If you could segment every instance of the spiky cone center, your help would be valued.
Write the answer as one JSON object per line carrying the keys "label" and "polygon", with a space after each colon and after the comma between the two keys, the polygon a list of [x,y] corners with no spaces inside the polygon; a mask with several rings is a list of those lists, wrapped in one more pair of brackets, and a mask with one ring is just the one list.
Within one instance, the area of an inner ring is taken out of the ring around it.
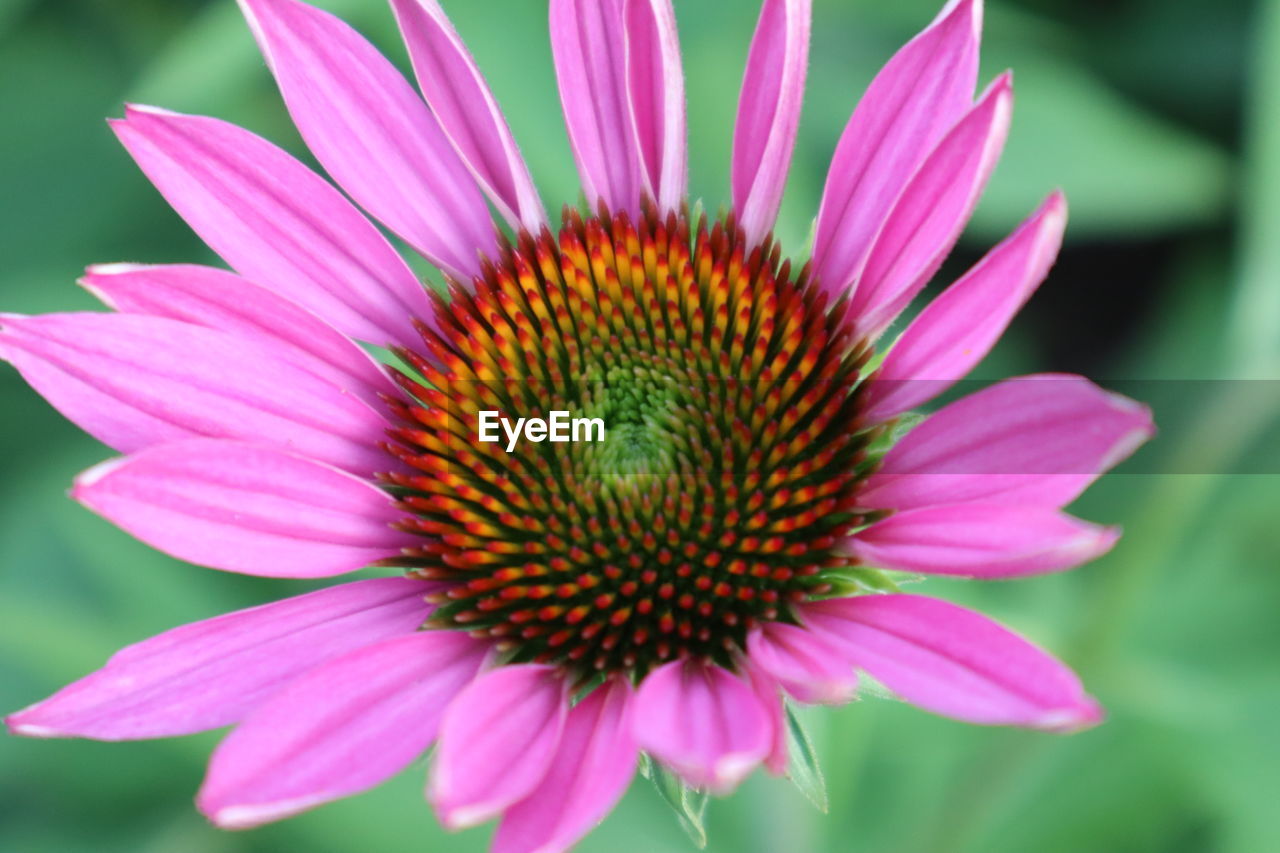
{"label": "spiky cone center", "polygon": [[[750,628],[764,620],[792,620],[793,604],[828,591],[823,571],[848,564],[838,540],[856,524],[855,495],[869,439],[859,422],[857,383],[869,350],[853,342],[841,311],[828,311],[803,270],[797,274],[771,241],[750,248],[730,215],[710,228],[704,216],[692,230],[686,215],[582,215],[566,208],[560,233],[520,234],[469,288],[452,285],[450,301],[436,300],[436,331],[421,325],[425,350],[398,353],[420,375],[399,377],[409,399],[391,402],[398,425],[387,448],[416,472],[383,476],[406,510],[403,528],[423,535],[423,543],[392,562],[420,577],[449,582],[427,627],[462,629],[493,640],[510,661],[558,663],[583,671],[630,671],[640,676],[661,662],[692,655],[734,668]],[[604,421],[604,441],[550,442],[479,441],[480,412],[497,411],[510,422],[559,410]]]}

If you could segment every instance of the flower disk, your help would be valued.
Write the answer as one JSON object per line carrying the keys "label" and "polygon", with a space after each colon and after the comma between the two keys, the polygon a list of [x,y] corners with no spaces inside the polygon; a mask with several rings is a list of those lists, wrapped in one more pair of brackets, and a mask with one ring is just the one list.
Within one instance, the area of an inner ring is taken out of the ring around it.
{"label": "flower disk", "polygon": [[[450,302],[437,301],[435,331],[422,326],[424,353],[398,352],[426,381],[399,377],[414,403],[391,402],[400,423],[388,448],[416,473],[384,475],[409,514],[402,527],[424,535],[424,543],[393,562],[421,577],[455,584],[440,595],[430,627],[463,629],[491,638],[512,660],[560,663],[583,670],[644,672],[662,662],[691,654],[732,667],[751,627],[763,620],[791,620],[790,605],[826,591],[822,570],[848,562],[835,548],[841,534],[860,522],[853,500],[869,436],[859,430],[857,380],[869,350],[854,343],[839,310],[829,311],[803,270],[796,276],[770,240],[752,249],[730,216],[709,229],[704,216],[692,232],[686,216],[645,214],[637,224],[623,214],[587,218],[567,209],[559,236],[522,234],[469,288],[453,286]],[[478,441],[479,412],[496,411],[510,422],[559,410],[605,422],[603,441],[537,442]]]}

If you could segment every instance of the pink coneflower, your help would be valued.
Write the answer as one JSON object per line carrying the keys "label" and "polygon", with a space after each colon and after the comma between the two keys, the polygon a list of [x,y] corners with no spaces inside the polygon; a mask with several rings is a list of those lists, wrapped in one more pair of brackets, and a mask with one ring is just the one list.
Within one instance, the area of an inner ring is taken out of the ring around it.
{"label": "pink coneflower", "polygon": [[[969,609],[896,591],[886,570],[997,579],[1066,569],[1106,552],[1119,534],[1065,515],[1060,509],[1152,433],[1148,410],[1073,376],[1041,376],[1000,383],[940,409],[896,440],[900,416],[956,383],[989,349],[1053,264],[1067,219],[1058,193],[912,321],[881,358],[877,341],[948,255],[999,155],[1011,114],[1011,78],[1002,74],[974,101],[982,3],[956,0],[892,59],[867,90],[835,151],[808,262],[793,265],[771,236],[796,133],[808,54],[809,0],[765,0],[747,63],[732,159],[733,213],[712,221],[687,207],[684,90],[670,0],[551,0],[551,34],[563,105],[588,209],[567,209],[554,233],[514,141],[479,71],[435,0],[392,0],[424,97],[344,22],[295,0],[240,0],[302,138],[345,195],[272,143],[216,119],[133,106],[112,127],[151,181],[229,266],[92,266],[83,283],[117,312],[4,317],[0,351],[62,413],[123,455],[79,476],[73,497],[165,553],[217,569],[271,577],[320,578],[374,566],[404,569],[177,628],[118,652],[103,668],[6,720],[16,734],[113,740],[170,736],[235,724],[214,755],[196,803],[220,827],[252,827],[374,786],[436,744],[427,795],[449,828],[499,818],[496,851],[564,851],[601,819],[626,789],[642,753],[692,787],[725,794],[757,766],[786,771],[785,701],[840,704],[854,698],[859,670],[919,707],[970,722],[1068,730],[1096,723],[1101,711],[1066,666]],[[480,411],[514,419],[559,410],[604,421],[602,442],[477,441]],[[348,197],[445,273],[450,297],[433,296]],[[357,340],[394,351],[399,370],[370,358]]]}

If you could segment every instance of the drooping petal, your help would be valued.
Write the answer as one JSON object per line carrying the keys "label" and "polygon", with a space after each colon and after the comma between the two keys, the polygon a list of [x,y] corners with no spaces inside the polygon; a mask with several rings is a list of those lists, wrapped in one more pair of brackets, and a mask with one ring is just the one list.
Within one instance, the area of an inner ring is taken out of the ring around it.
{"label": "drooping petal", "polygon": [[512,665],[496,668],[472,682],[450,705],[441,724],[440,743],[432,767],[429,795],[442,824],[452,830],[485,822],[531,794],[552,768],[568,708],[566,679],[553,667],[540,665]]}
{"label": "drooping petal", "polygon": [[771,731],[770,748],[763,762],[766,770],[776,776],[784,775],[788,769],[790,758],[787,727],[781,687],[778,682],[761,667],[748,657],[744,663],[745,674],[761,705],[765,710]]}
{"label": "drooping petal", "polygon": [[247,278],[312,311],[345,334],[378,344],[407,344],[419,339],[411,318],[431,319],[431,307],[421,283],[374,225],[326,181],[272,143],[234,125],[216,119],[130,105],[125,119],[111,122],[115,133],[153,184],[202,239],[229,264]]}
{"label": "drooping petal", "polygon": [[387,468],[387,454],[376,446],[388,424],[383,416],[361,400],[304,369],[279,345],[164,318],[135,315],[85,313],[0,317],[0,356],[14,364],[28,382],[60,412],[107,445],[126,453],[163,443],[198,437],[230,438],[263,443],[305,455],[367,476]]}
{"label": "drooping petal", "polygon": [[397,389],[377,362],[351,340],[306,309],[235,274],[214,268],[194,265],[161,265],[112,264],[89,267],[81,283],[116,311],[171,318],[249,338],[263,338],[282,346],[285,352],[297,353],[297,364],[342,389],[355,393],[372,406],[384,406],[378,394],[395,394]]}
{"label": "drooping petal", "polygon": [[422,92],[447,137],[498,210],[514,228],[523,226],[535,234],[548,221],[527,167],[498,104],[471,55],[437,0],[390,0]]}
{"label": "drooping petal", "polygon": [[550,27],[552,48],[565,120],[586,199],[591,206],[602,200],[612,211],[637,215],[644,182],[638,144],[631,113],[627,69],[624,0],[550,0]]}
{"label": "drooping petal", "polygon": [[750,244],[759,241],[772,229],[781,202],[795,142],[805,86],[811,26],[811,0],[764,0],[748,57],[740,96],[733,143],[732,180],[733,203]]}
{"label": "drooping petal", "polygon": [[771,752],[774,730],[769,713],[754,690],[741,679],[722,668],[689,659],[668,663],[650,673],[641,684],[636,700],[635,729],[639,746],[680,775],[690,786],[706,788],[719,795],[731,791]]}
{"label": "drooping petal", "polygon": [[427,618],[431,609],[423,597],[439,585],[398,577],[355,581],[178,627],[118,651],[103,668],[71,684],[45,700],[7,717],[6,722],[13,733],[36,737],[82,737],[115,740],[177,736],[228,725],[239,720],[272,693],[310,669],[334,657],[385,638],[411,633]]}
{"label": "drooping petal", "polygon": [[507,809],[495,834],[491,850],[495,853],[550,853],[567,850],[601,820],[623,795],[634,773],[639,752],[631,732],[633,691],[625,678],[616,678],[592,692],[569,711],[559,745],[546,776],[529,796]]}
{"label": "drooping petal", "polygon": [[823,291],[833,300],[846,293],[859,276],[881,225],[914,172],[946,131],[969,109],[976,81],[983,0],[953,0],[930,26],[903,47],[874,79],[855,110],[839,142],[831,164],[817,222],[813,255],[814,273]]}
{"label": "drooping petal", "polygon": [[643,188],[663,212],[679,211],[687,193],[687,154],[685,89],[675,14],[670,0],[625,0],[624,8],[626,73],[629,108],[635,133]]}
{"label": "drooping petal", "polygon": [[936,599],[913,595],[891,594],[841,598],[803,604],[800,614],[806,625],[843,645],[850,661],[907,701],[927,710],[972,723],[1021,726],[1052,730],[1071,730],[1096,724],[1103,712],[1068,667],[1019,636],[975,612]]}
{"label": "drooping petal", "polygon": [[1046,276],[1060,248],[1067,218],[1066,199],[1061,193],[1053,193],[1035,214],[927,307],[912,322],[890,349],[868,389],[863,416],[870,422],[881,422],[930,400],[960,379],[989,352],[1014,316]]}
{"label": "drooping petal", "polygon": [[430,110],[396,68],[359,34],[335,16],[295,0],[239,0],[289,111],[306,144],[331,176],[362,206],[431,261],[454,276],[468,277],[479,271],[477,252],[495,255],[496,233],[481,191]]}
{"label": "drooping petal", "polygon": [[1060,508],[1075,499],[1094,479],[1125,458],[1155,433],[1149,408],[1102,389],[1080,376],[1047,374],[1007,380],[952,403],[922,421],[889,451],[877,472],[868,478],[859,496],[859,505],[880,509],[904,509],[974,501]]}
{"label": "drooping petal", "polygon": [[197,439],[163,445],[100,464],[78,477],[71,496],[144,542],[179,559],[222,570],[272,577],[323,577],[352,571],[393,555],[416,540],[389,527],[402,516],[391,497],[367,481],[309,459],[270,448],[222,440]]}
{"label": "drooping petal", "polygon": [[842,656],[823,638],[801,627],[779,622],[770,622],[752,631],[748,639],[748,653],[752,661],[767,673],[799,701],[810,704],[843,704],[853,699],[857,688],[857,677]]}
{"label": "drooping petal", "polygon": [[250,714],[216,749],[197,799],[198,808],[221,828],[245,828],[276,820],[377,785],[417,758],[433,742],[444,708],[477,673],[487,653],[487,645],[458,632],[420,631],[371,644],[328,662],[297,679]]}
{"label": "drooping petal", "polygon": [[1093,560],[1110,550],[1119,538],[1119,529],[1090,524],[1048,507],[996,504],[967,503],[935,506],[899,512],[856,533],[849,542],[854,553],[867,565],[922,573],[981,578],[1004,578],[1059,571]]}
{"label": "drooping petal", "polygon": [[994,82],[980,101],[948,132],[921,165],[890,212],[869,253],[865,267],[852,296],[851,309],[857,331],[868,336],[878,336],[936,272],[958,238],[1000,156],[1007,135],[1012,109],[1012,77],[1006,73]]}

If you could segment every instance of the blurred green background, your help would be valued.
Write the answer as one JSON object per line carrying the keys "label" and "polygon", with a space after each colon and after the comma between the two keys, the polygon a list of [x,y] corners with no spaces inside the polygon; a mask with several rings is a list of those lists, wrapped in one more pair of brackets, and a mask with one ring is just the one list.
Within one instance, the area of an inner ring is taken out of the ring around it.
{"label": "blurred green background", "polygon": [[[1154,384],[1148,380],[1280,379],[1280,3],[1270,0],[991,0],[985,39],[984,79],[1013,66],[1019,98],[1007,154],[957,256],[970,262],[1060,184],[1071,198],[1072,224],[1060,266],[980,372],[984,378],[1051,368],[1150,385],[1163,433],[1130,468],[1097,484],[1075,508],[1086,518],[1124,524],[1128,535],[1109,557],[1068,575],[984,586],[931,580],[927,591],[981,607],[1066,657],[1111,712],[1105,726],[1071,738],[964,726],[882,699],[805,714],[828,782],[830,813],[820,814],[787,781],[758,776],[708,810],[709,850],[725,853],[1280,853],[1280,666],[1280,537],[1276,537],[1280,477],[1242,473],[1276,424],[1277,401],[1266,385]],[[129,99],[228,118],[302,151],[232,0],[0,0],[0,309],[24,312],[95,309],[96,303],[72,283],[88,262],[213,260],[117,146],[103,121]],[[16,710],[101,664],[113,649],[177,624],[301,591],[298,584],[235,577],[179,564],[133,541],[64,497],[71,476],[110,453],[60,418],[5,367],[0,370],[0,567],[0,710]],[[0,850],[4,853],[231,853],[235,851],[482,851],[488,829],[445,835],[421,801],[421,765],[373,792],[258,831],[228,834],[209,827],[190,803],[216,733],[152,743],[121,744],[0,738]],[[936,12],[937,0],[816,0],[810,89],[780,231],[787,246],[803,244],[837,135],[875,68]],[[552,210],[578,195],[552,76],[542,0],[445,0],[500,98]],[[689,82],[692,190],[714,209],[727,198],[727,160],[737,89],[757,4],[722,0],[677,0]],[[638,781],[620,807],[579,849],[593,853],[655,853],[693,848],[655,792]],[[322,0],[357,24],[404,65],[388,9],[371,0]]]}

